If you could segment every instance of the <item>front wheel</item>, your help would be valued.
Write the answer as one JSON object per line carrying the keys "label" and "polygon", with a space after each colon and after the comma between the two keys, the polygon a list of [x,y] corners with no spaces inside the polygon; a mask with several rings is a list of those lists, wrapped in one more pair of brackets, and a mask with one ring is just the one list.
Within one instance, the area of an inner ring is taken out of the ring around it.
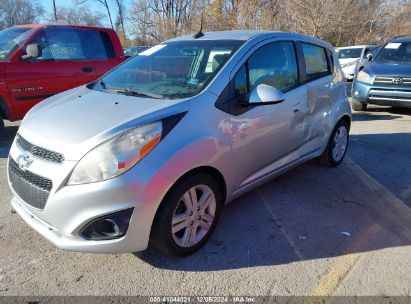
{"label": "front wheel", "polygon": [[353,110],[358,111],[365,111],[367,108],[367,103],[362,102],[355,99],[352,99],[352,106]]}
{"label": "front wheel", "polygon": [[192,254],[203,246],[210,237],[216,226],[219,216],[222,203],[222,198],[221,191],[216,181],[210,176],[201,174],[189,177],[181,181],[171,189],[161,204],[155,217],[150,238],[150,243],[156,248],[167,254],[175,256],[186,256]]}
{"label": "front wheel", "polygon": [[320,161],[324,164],[334,167],[340,164],[344,158],[347,151],[348,146],[349,134],[349,130],[348,123],[342,120],[338,122],[331,135],[328,143],[326,148],[323,153],[320,157]]}

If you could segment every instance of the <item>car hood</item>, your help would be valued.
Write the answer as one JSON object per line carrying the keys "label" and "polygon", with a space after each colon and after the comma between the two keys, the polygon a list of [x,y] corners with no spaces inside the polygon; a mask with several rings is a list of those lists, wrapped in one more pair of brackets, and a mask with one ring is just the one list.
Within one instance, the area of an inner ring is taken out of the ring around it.
{"label": "car hood", "polygon": [[407,77],[411,77],[411,63],[397,62],[389,62],[377,61],[373,61],[365,67],[364,71],[373,76],[392,76]]}
{"label": "car hood", "polygon": [[66,160],[78,160],[97,145],[125,131],[163,118],[172,115],[187,111],[190,103],[186,100],[165,100],[128,96],[91,90],[83,86],[54,96],[45,100],[34,107],[27,113],[19,129],[19,134],[33,144],[64,154]]}

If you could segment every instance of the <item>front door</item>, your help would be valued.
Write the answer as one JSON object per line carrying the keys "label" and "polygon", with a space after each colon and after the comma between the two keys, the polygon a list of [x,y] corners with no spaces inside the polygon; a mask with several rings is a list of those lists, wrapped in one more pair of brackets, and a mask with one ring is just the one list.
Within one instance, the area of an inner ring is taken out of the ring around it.
{"label": "front door", "polygon": [[250,92],[259,84],[266,84],[281,90],[286,98],[283,102],[276,104],[256,106],[249,108],[243,108],[243,112],[231,117],[232,143],[232,155],[234,163],[234,176],[240,188],[247,185],[298,158],[298,151],[304,140],[304,120],[306,108],[306,86],[298,86],[299,79],[294,42],[285,41],[269,43],[259,48],[238,71],[234,77],[234,90],[238,100],[248,98]]}

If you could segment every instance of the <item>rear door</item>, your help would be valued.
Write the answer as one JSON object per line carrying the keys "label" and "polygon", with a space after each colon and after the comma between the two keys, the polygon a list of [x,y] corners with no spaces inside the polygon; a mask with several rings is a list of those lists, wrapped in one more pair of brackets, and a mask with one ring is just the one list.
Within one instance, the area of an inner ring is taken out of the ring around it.
{"label": "rear door", "polygon": [[305,120],[306,139],[305,140],[306,144],[305,148],[307,152],[312,152],[320,147],[324,136],[328,134],[328,127],[327,122],[335,101],[340,91],[339,85],[344,85],[344,82],[335,81],[333,73],[334,68],[333,64],[332,53],[325,48],[320,46],[304,42],[300,44],[303,57],[303,67],[305,71],[305,81],[307,89],[307,114]]}
{"label": "rear door", "polygon": [[83,47],[84,38],[76,28],[70,27],[48,27],[41,30],[30,43],[35,43],[40,46],[42,53],[40,57],[33,59],[19,59],[14,62],[10,62],[6,67],[6,75],[8,88],[14,107],[17,117],[21,119],[30,108],[40,101],[55,94],[92,81],[96,78],[94,63],[87,49]]}
{"label": "rear door", "polygon": [[[115,33],[115,32],[103,30],[89,30],[88,33],[89,38],[88,41],[87,46],[91,48],[90,54],[92,54],[91,58],[93,58],[97,78],[101,76],[119,64],[124,60],[124,54],[116,54],[118,51],[118,49],[122,50],[121,45]],[[117,46],[114,44],[118,44]]]}

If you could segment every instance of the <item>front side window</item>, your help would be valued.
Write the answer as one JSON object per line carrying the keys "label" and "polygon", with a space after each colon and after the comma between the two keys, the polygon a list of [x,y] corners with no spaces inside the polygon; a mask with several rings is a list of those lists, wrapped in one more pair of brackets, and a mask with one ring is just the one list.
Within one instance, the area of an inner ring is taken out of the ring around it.
{"label": "front side window", "polygon": [[380,61],[401,62],[411,62],[411,42],[390,42],[385,45],[378,54],[376,58],[376,61]]}
{"label": "front side window", "polygon": [[41,56],[35,59],[38,60],[85,60],[87,59],[84,51],[82,47],[80,38],[76,31],[72,29],[60,29],[46,28],[40,32],[38,36],[31,42],[37,44],[38,44],[41,50]]}
{"label": "front side window", "polygon": [[35,60],[93,60],[113,58],[115,55],[111,42],[106,43],[105,40],[109,39],[107,33],[91,30],[71,28],[46,28],[30,43],[35,43],[39,45],[42,51],[42,55]]}
{"label": "front side window", "polygon": [[[263,84],[269,85],[282,91],[286,91],[298,84],[298,71],[294,45],[292,42],[277,42],[263,46],[259,49],[248,59],[247,64],[242,67],[236,74],[234,78],[234,86],[235,94],[239,96],[250,91],[258,85]],[[247,84],[247,72],[249,81]],[[247,65],[248,70],[245,69]]]}
{"label": "front side window", "polygon": [[218,41],[208,40],[194,40],[190,41],[176,41],[163,43],[142,52],[137,56],[130,59],[102,78],[100,84],[95,86],[95,89],[105,91],[137,96],[143,96],[155,98],[170,99],[175,99],[189,97],[198,94],[213,78],[240,46],[244,42],[235,40]]}
{"label": "front side window", "polygon": [[20,45],[26,40],[28,36],[32,34],[34,30],[30,28],[22,27],[11,27],[13,28],[8,28],[0,31],[0,61],[7,60]]}
{"label": "front side window", "polygon": [[317,46],[309,44],[302,43],[302,49],[304,57],[306,72],[307,79],[319,77],[328,74],[329,70],[326,53],[324,48]]}
{"label": "front side window", "polygon": [[264,84],[269,85],[282,91],[285,91],[298,83],[298,72],[293,42],[277,42],[262,47],[253,54],[248,61],[249,72],[250,90],[251,90],[260,84]]}

